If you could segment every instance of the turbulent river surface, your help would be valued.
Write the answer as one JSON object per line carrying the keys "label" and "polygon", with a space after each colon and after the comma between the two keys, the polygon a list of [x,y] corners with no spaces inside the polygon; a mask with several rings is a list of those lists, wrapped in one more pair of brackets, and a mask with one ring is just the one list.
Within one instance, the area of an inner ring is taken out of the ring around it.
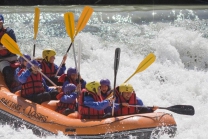
{"label": "turbulent river surface", "polygon": [[[150,106],[155,105],[165,107],[179,104],[186,105],[192,105],[195,109],[195,116],[182,115],[171,112],[176,120],[178,129],[175,139],[207,139],[208,133],[205,131],[208,127],[208,84],[208,10],[208,6],[175,6],[165,5],[161,6],[147,5],[141,6],[92,6],[94,12],[85,28],[75,37],[75,49],[76,55],[78,51],[76,45],[82,45],[81,62],[81,76],[87,81],[99,80],[102,78],[109,78],[113,86],[114,74],[114,54],[117,47],[121,48],[121,54],[120,63],[117,75],[117,85],[123,83],[136,69],[145,56],[152,52],[156,55],[156,60],[148,69],[133,76],[129,81],[134,87],[137,94],[143,101],[145,105]],[[70,43],[70,39],[66,32],[63,18],[64,12],[74,12],[76,23],[78,20],[84,6],[39,6],[41,12],[37,38],[36,43],[36,56],[40,56],[43,49],[48,48],[52,48],[57,51],[56,62],[59,65]],[[27,53],[32,55],[34,40],[34,6],[23,7],[17,6],[13,7],[9,6],[7,7],[0,7],[5,19],[5,25],[14,29],[20,49],[22,53]],[[17,138],[26,138],[33,139],[40,138],[33,134],[31,130],[23,127],[17,130],[13,129],[11,125],[0,124],[0,138],[4,139]],[[74,58],[72,49],[68,52],[67,67],[75,66]],[[64,139],[69,138],[60,133],[58,135],[41,137],[47,139],[56,139],[60,138]],[[166,136],[161,136],[162,139],[169,138]]]}

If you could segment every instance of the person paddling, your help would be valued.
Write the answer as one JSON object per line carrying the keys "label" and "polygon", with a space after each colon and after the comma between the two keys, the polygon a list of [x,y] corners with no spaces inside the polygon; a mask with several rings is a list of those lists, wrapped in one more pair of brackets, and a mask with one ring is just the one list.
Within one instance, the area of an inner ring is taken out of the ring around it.
{"label": "person paddling", "polygon": [[[5,82],[9,89],[11,89],[14,79],[14,69],[18,67],[20,65],[16,65],[17,60],[17,56],[16,55],[12,53],[0,43],[0,72],[3,73],[4,78]],[[2,14],[0,14],[0,41],[4,34],[8,34],[16,43],[16,37],[14,32],[13,29],[9,28],[10,27],[6,27],[2,24],[4,24],[4,18]]]}
{"label": "person paddling", "polygon": [[[18,76],[22,74],[20,73],[26,70],[27,62],[28,61],[24,60],[24,58],[20,56],[18,60],[19,60],[20,66],[15,69],[14,81],[12,86],[13,86],[11,89],[12,92],[14,93],[19,90],[21,90],[21,82],[19,82],[18,77]],[[30,62],[31,58],[29,55],[25,54],[24,53],[24,57],[28,59]]]}
{"label": "person paddling", "polygon": [[[67,74],[62,74],[59,79],[58,81],[59,83],[58,85],[62,84],[63,85],[62,89],[63,91],[63,87],[64,88],[66,84],[71,83],[72,83],[77,86],[78,85],[80,84],[81,89],[85,88],[86,82],[84,79],[83,80],[79,74],[78,76],[77,69],[73,67],[70,67],[69,69],[68,67]],[[79,81],[77,80],[79,79]],[[79,78],[78,77],[79,75]]]}
{"label": "person paddling", "polygon": [[132,107],[128,105],[137,105],[144,106],[143,101],[138,97],[137,97],[132,85],[128,83],[123,83],[117,87],[116,88],[116,98],[115,102],[116,104],[120,104],[119,108],[118,105],[115,105],[115,116],[127,115],[131,114],[142,113],[152,112],[158,108],[156,107],[154,107],[151,109],[143,107],[144,108]]}
{"label": "person paddling", "polygon": [[100,82],[100,86],[98,90],[98,96],[99,94],[102,98],[104,100],[109,97],[112,97],[113,93],[113,91],[111,89],[111,84],[109,79],[101,79]]}
{"label": "person paddling", "polygon": [[[58,77],[56,76],[55,75],[58,69],[58,67],[54,62],[56,53],[55,50],[47,48],[48,49],[43,50],[42,55],[43,59],[40,66],[42,70],[43,73],[51,80],[56,84],[58,84]],[[59,71],[58,76],[62,75],[62,73],[63,75],[66,69],[65,62],[67,57],[66,56],[62,59],[64,59],[64,63]],[[48,81],[46,79],[46,83],[48,86],[52,86],[52,84]]]}
{"label": "person paddling", "polygon": [[[114,99],[112,98],[114,97],[107,97],[107,99],[105,94],[103,98],[101,94],[100,87],[101,85],[99,82],[95,81],[94,81],[86,84],[86,89],[83,89],[80,95],[78,103],[79,103],[78,106],[79,118],[82,119],[103,119],[105,114],[110,112],[111,111],[111,109],[108,109],[109,106],[110,108]],[[104,80],[106,81],[101,83],[107,84],[109,85],[107,81],[108,80]],[[101,89],[101,90],[105,90],[103,89]],[[107,93],[106,91],[105,93]]]}
{"label": "person paddling", "polygon": [[34,102],[40,104],[45,101],[53,100],[55,99],[56,101],[56,96],[58,93],[58,91],[54,89],[50,88],[46,85],[45,81],[41,74],[38,72],[40,64],[35,60],[32,60],[31,63],[35,66],[31,66],[28,62],[27,66],[27,70],[26,70],[22,72],[20,70],[21,74],[18,76],[18,80],[22,83],[21,96]]}
{"label": "person paddling", "polygon": [[77,110],[77,105],[76,100],[78,95],[77,94],[77,88],[74,84],[68,83],[70,84],[66,84],[62,92],[57,95],[57,99],[60,100],[57,104],[57,108],[56,111],[65,115],[67,115],[76,111],[74,110]]}

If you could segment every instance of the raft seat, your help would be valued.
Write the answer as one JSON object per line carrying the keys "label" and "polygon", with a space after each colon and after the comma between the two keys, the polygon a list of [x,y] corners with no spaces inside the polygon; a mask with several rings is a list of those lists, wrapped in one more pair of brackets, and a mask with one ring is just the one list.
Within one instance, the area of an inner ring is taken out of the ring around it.
{"label": "raft seat", "polygon": [[52,101],[48,101],[41,103],[41,106],[43,106],[50,109],[55,111],[57,108],[57,102],[58,104],[59,100],[50,100]]}

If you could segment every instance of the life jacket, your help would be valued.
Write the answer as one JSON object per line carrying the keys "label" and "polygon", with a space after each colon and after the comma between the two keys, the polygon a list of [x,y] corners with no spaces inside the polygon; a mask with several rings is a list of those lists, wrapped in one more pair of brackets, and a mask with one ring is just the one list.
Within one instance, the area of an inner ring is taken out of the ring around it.
{"label": "life jacket", "polygon": [[70,83],[74,84],[76,86],[79,84],[75,81],[74,81],[67,77],[67,74],[63,74],[59,77],[58,82],[63,83],[66,81],[68,81]]}
{"label": "life jacket", "polygon": [[45,60],[44,59],[41,63],[42,69],[42,71],[46,76],[50,78],[51,77],[55,75],[55,67],[53,63],[49,63],[51,64],[51,67],[48,66]]}
{"label": "life jacket", "polygon": [[63,83],[64,83],[67,78],[67,74],[63,74],[59,77],[58,82]]}
{"label": "life jacket", "polygon": [[[116,90],[116,96],[118,100],[117,104],[118,103],[129,103],[129,105],[136,105],[137,103],[136,95],[135,92],[133,92],[128,102],[126,101],[120,93],[119,91],[118,93],[118,87]],[[115,112],[115,116],[119,116],[126,115],[134,114],[138,113],[138,109],[135,107],[126,107],[122,106],[122,108],[121,108],[117,111]]]}
{"label": "life jacket", "polygon": [[79,97],[79,105],[78,109],[79,115],[78,117],[81,119],[102,119],[104,115],[104,110],[98,110],[88,107],[84,105],[84,97],[90,95],[92,96],[95,101],[100,102],[101,100],[101,98],[96,94],[92,92],[90,92],[85,89],[84,88],[81,92],[80,96]]}
{"label": "life jacket", "polygon": [[32,94],[39,94],[44,92],[45,91],[42,81],[42,75],[39,73],[35,74],[31,74],[26,81],[26,83],[22,84],[21,96],[23,97],[27,97],[25,98],[32,96]]}
{"label": "life jacket", "polygon": [[[57,107],[56,111],[60,113],[62,113],[68,108],[70,108],[68,109],[74,112],[76,107],[76,98],[73,103],[64,103],[60,101],[57,103]],[[60,96],[56,98],[59,100],[60,100],[62,96],[66,95],[62,92],[61,94],[63,95]]]}
{"label": "life jacket", "polygon": [[109,90],[107,91],[105,97],[102,93],[101,91],[101,95],[102,94],[101,96],[103,101],[104,100],[108,98],[113,97],[113,91],[111,90]]}
{"label": "life jacket", "polygon": [[[0,58],[6,57],[11,55],[12,53],[7,49],[3,49],[1,50],[0,51]],[[0,41],[3,35],[11,30],[9,27],[5,28],[3,27],[0,31]],[[0,42],[0,44],[1,44],[1,43]]]}

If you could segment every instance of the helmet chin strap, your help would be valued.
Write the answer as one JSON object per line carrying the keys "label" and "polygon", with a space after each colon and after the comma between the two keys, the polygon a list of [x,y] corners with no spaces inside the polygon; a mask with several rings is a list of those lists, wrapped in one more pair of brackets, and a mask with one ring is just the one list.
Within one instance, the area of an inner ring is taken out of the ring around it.
{"label": "helmet chin strap", "polygon": [[45,57],[46,62],[50,62],[48,60],[48,56]]}

